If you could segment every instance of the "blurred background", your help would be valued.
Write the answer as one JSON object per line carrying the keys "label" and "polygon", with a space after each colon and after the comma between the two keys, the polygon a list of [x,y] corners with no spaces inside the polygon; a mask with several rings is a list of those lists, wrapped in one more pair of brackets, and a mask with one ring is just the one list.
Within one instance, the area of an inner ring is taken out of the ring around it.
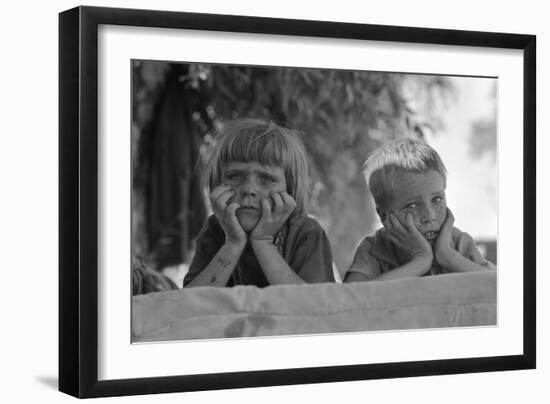
{"label": "blurred background", "polygon": [[209,212],[205,191],[200,188],[200,170],[216,140],[209,134],[212,129],[223,125],[223,121],[240,117],[254,117],[274,120],[278,124],[302,131],[310,165],[309,213],[317,218],[328,234],[337,270],[342,276],[350,264],[358,242],[380,226],[373,203],[362,176],[363,163],[370,152],[389,140],[403,136],[423,138],[439,152],[448,169],[447,200],[456,218],[456,226],[472,235],[487,258],[496,263],[497,215],[497,135],[496,120],[497,80],[490,78],[456,77],[381,72],[161,62],[134,60],[132,68],[132,252],[149,266],[170,276],[179,286],[193,256],[194,240]]}

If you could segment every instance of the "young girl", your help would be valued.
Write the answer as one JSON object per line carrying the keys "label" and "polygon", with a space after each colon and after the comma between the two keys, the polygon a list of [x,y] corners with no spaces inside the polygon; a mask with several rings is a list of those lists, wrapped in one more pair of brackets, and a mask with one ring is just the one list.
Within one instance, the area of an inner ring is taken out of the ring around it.
{"label": "young girl", "polygon": [[297,132],[277,125],[273,123],[255,119],[240,119],[224,123],[223,129],[216,138],[216,145],[203,174],[203,181],[210,191],[210,197],[213,213],[205,222],[196,240],[195,254],[183,286],[217,286],[254,285],[261,287],[269,285],[323,282],[334,282],[330,247],[326,234],[316,220],[308,216],[305,211],[305,202],[308,176],[306,154]]}

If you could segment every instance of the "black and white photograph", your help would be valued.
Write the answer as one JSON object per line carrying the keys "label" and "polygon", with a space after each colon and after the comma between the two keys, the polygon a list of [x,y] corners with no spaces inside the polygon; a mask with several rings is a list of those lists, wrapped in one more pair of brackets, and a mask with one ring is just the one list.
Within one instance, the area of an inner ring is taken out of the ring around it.
{"label": "black and white photograph", "polygon": [[386,1],[242,0],[110,0],[38,2],[6,2],[2,30],[1,240],[2,252],[2,403],[68,404],[87,398],[114,404],[293,404],[405,403],[409,404],[546,403],[550,376],[550,234],[549,185],[550,113],[550,26],[545,2],[401,0]]}
{"label": "black and white photograph", "polygon": [[131,60],[132,205],[132,343],[146,342],[335,333],[390,331],[497,325],[497,267],[498,237],[497,120],[498,78],[372,71],[145,60]]}
{"label": "black and white photograph", "polygon": [[82,6],[59,13],[59,390],[75,397],[96,397],[341,382],[530,369],[536,368],[536,330],[535,95],[536,37],[529,34],[314,20]]}

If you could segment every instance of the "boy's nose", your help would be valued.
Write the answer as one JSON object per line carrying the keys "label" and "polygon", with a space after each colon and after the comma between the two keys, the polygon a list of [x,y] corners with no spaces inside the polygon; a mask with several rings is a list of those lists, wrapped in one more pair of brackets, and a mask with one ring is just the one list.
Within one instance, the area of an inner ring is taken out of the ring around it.
{"label": "boy's nose", "polygon": [[436,220],[436,213],[434,209],[428,207],[424,209],[422,217],[423,221],[426,223],[432,222]]}

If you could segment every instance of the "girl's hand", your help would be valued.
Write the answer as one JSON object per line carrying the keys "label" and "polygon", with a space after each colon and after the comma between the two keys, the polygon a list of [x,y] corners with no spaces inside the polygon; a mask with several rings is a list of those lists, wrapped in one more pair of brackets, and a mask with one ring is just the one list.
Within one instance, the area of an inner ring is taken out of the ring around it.
{"label": "girl's hand", "polygon": [[273,202],[273,209],[271,209],[271,204],[267,198],[261,198],[262,216],[256,226],[250,234],[251,241],[267,241],[272,242],[276,234],[282,227],[296,208],[296,201],[286,192],[272,192],[270,196]]}
{"label": "girl's hand", "polygon": [[447,216],[445,221],[442,226],[434,245],[435,259],[440,265],[445,266],[456,252],[452,247],[452,232],[454,224],[454,216],[451,211],[451,210],[447,208]]}
{"label": "girl's hand", "polygon": [[236,211],[240,206],[238,203],[234,202],[228,205],[227,203],[229,200],[235,193],[230,186],[224,185],[220,185],[211,192],[209,196],[211,204],[214,214],[218,220],[220,225],[225,233],[226,239],[226,243],[243,246],[246,244],[247,238],[246,233],[240,224],[236,216]]}
{"label": "girl's hand", "polygon": [[429,243],[419,231],[414,224],[412,213],[407,213],[406,218],[406,223],[402,224],[394,213],[390,211],[389,218],[385,224],[389,239],[402,250],[406,252],[410,257],[410,261],[417,259],[422,259],[431,266],[433,259],[433,254],[432,249]]}

